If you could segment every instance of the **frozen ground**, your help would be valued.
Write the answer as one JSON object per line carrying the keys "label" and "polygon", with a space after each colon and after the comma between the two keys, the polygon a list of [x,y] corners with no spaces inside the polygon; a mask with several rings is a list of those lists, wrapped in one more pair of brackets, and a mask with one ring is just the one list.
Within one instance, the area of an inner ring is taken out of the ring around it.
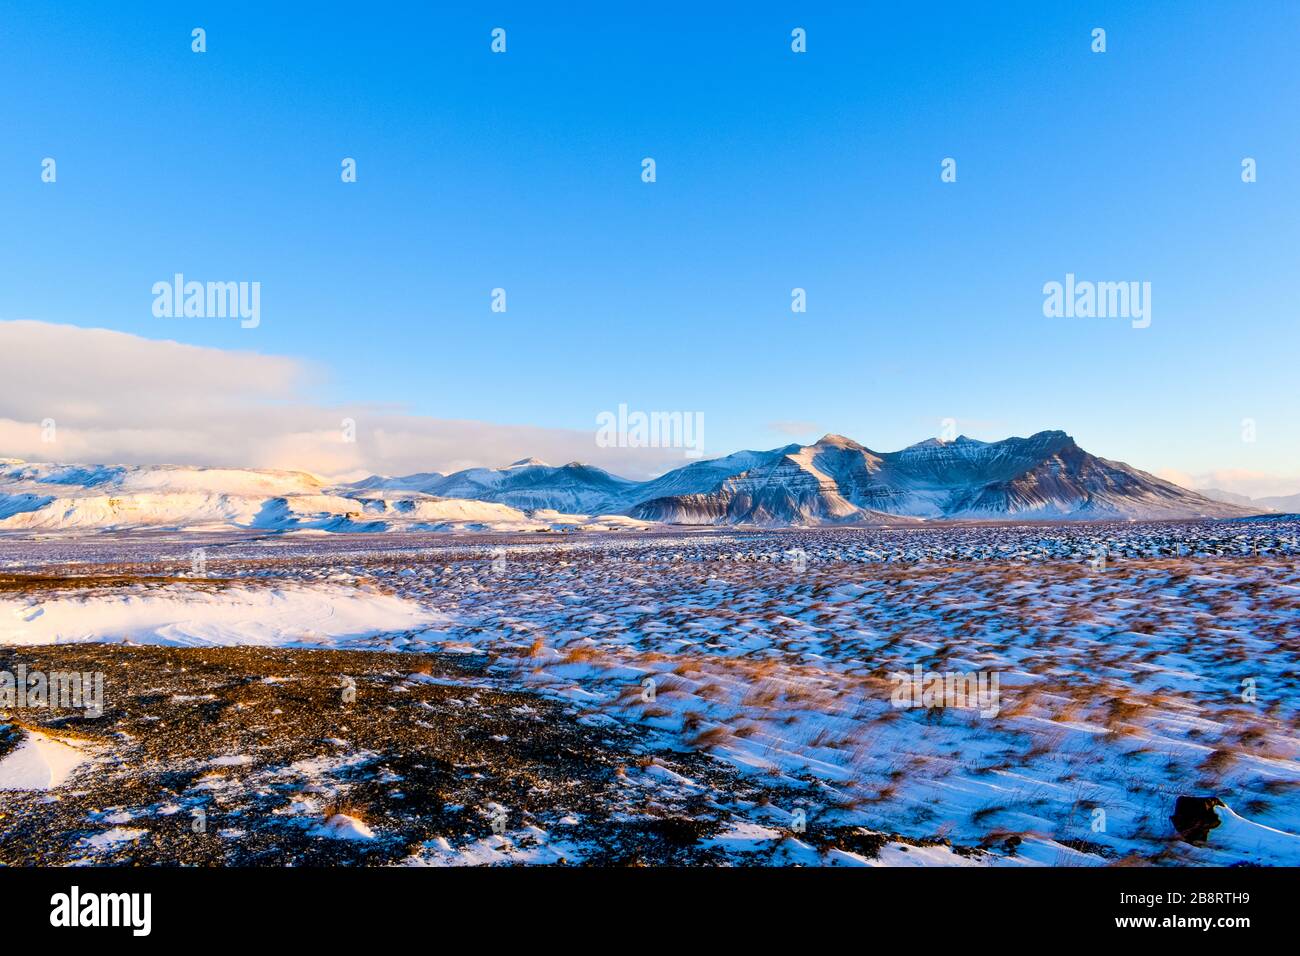
{"label": "frozen ground", "polygon": [[[266,643],[327,645],[476,661],[476,668],[406,678],[374,690],[382,707],[407,708],[410,692],[521,695],[492,739],[509,755],[524,747],[539,760],[532,784],[551,796],[526,808],[512,792],[486,786],[469,799],[472,817],[428,817],[401,848],[364,859],[416,863],[626,861],[629,832],[658,834],[631,854],[644,861],[911,864],[1300,863],[1300,708],[1300,573],[1294,520],[1242,522],[930,527],[923,529],[408,537],[176,536],[0,541],[0,630],[21,633],[34,607],[54,608],[37,641],[136,639],[126,621],[70,612],[138,601],[150,635],[187,634],[187,613],[202,608],[206,643],[241,643],[241,628],[254,626],[259,595],[296,594],[309,606],[374,603],[373,625],[320,632],[320,616],[278,629]],[[976,672],[999,678],[996,714],[958,706],[896,708],[893,673]],[[349,859],[401,826],[380,803],[360,815],[302,800],[304,859],[321,840]],[[516,706],[540,711],[607,757],[607,778],[535,754],[543,730]],[[1217,795],[1228,805],[1204,848],[1179,840],[1168,819],[1179,794]],[[366,768],[402,757],[402,737],[361,746],[348,735],[319,732],[345,741],[330,759],[357,760],[334,795],[367,786]],[[280,766],[252,754],[249,761],[213,765],[232,793],[274,791]],[[259,679],[252,659],[234,657],[220,682]],[[110,843],[113,854],[151,854],[148,834]],[[205,548],[208,580],[182,577],[194,546]],[[111,743],[93,740],[95,767],[113,762]],[[45,733],[73,732],[76,720],[38,722]],[[218,738],[210,761],[243,752]],[[285,667],[307,669],[311,651],[294,651]],[[94,785],[85,765],[62,788]],[[271,710],[284,685],[273,682],[259,706]],[[556,795],[568,786],[588,795],[584,805]],[[62,631],[60,613],[82,629]]]}

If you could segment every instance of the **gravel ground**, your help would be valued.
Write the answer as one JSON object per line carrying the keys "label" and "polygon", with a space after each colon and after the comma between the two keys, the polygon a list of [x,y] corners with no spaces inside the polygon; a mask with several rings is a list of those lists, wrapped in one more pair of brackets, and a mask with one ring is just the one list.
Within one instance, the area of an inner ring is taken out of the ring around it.
{"label": "gravel ground", "polygon": [[[310,650],[153,648],[97,644],[0,651],[0,670],[103,672],[106,710],[97,720],[69,710],[0,711],[0,758],[30,729],[74,742],[91,757],[65,786],[49,792],[0,792],[0,864],[271,865],[388,864],[419,859],[429,840],[454,848],[494,838],[494,809],[504,808],[499,828],[515,834],[511,850],[529,862],[611,865],[728,863],[726,851],[707,842],[732,819],[736,803],[748,807],[798,796],[754,787],[703,754],[657,752],[635,729],[584,726],[572,708],[527,692],[493,690],[480,657]],[[823,849],[841,847],[870,855],[887,841],[884,835],[844,827],[812,836]],[[648,767],[708,784],[695,794],[671,787],[647,792],[641,771]],[[528,860],[528,832],[558,830],[572,851]],[[320,825],[341,813],[365,825],[374,837],[346,840],[325,834]],[[349,681],[355,684],[355,699],[345,702]]]}

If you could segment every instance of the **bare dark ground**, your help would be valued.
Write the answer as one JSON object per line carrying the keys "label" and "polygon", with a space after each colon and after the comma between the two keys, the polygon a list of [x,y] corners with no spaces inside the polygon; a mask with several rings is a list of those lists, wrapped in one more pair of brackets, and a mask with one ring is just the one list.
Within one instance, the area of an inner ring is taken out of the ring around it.
{"label": "bare dark ground", "polygon": [[[610,865],[726,863],[720,851],[699,842],[726,826],[732,804],[795,803],[799,794],[759,788],[703,754],[654,751],[636,729],[581,724],[576,709],[530,692],[494,690],[484,676],[484,658],[349,651],[236,648],[165,648],[96,644],[0,649],[0,670],[103,672],[105,708],[98,720],[70,710],[32,709],[0,713],[0,757],[27,727],[75,741],[93,756],[65,786],[49,792],[0,792],[0,864],[253,865],[390,864],[419,853],[425,841],[442,838],[455,848],[493,835],[492,807],[505,807],[504,829],[562,832],[579,857],[558,862]],[[649,764],[652,753],[658,764],[706,785],[703,792],[654,791],[629,783],[626,772]],[[339,840],[312,831],[336,812],[364,821],[376,834],[373,840]],[[883,841],[854,827],[800,835],[806,841],[860,851]],[[104,846],[102,835],[120,828],[144,833]],[[345,702],[347,678],[355,682],[355,700]]]}

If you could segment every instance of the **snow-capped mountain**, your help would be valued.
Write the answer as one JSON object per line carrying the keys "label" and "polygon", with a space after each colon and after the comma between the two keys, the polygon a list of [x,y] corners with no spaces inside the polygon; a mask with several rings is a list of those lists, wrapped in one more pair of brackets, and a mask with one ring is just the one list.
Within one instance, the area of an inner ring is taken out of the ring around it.
{"label": "snow-capped mountain", "polygon": [[1247,509],[1214,501],[1124,464],[1089,455],[1062,431],[1044,431],[1027,438],[1013,438],[991,443],[961,437],[949,442],[931,439],[896,452],[877,453],[843,436],[829,435],[811,446],[791,446],[724,480],[708,492],[656,498],[639,503],[629,512],[638,518],[696,524],[734,523],[799,524],[879,522],[886,516],[929,518],[995,519],[1004,518],[1075,519],[1232,517],[1247,513]]}
{"label": "snow-capped mountain", "polygon": [[346,484],[339,487],[361,492],[372,491],[414,491],[423,492],[430,486],[446,477],[438,472],[424,472],[396,478],[374,475],[362,480]]}
{"label": "snow-capped mountain", "polygon": [[[525,510],[541,507],[564,511],[626,513],[643,520],[687,524],[758,524],[901,523],[920,518],[1000,519],[1006,517],[1060,519],[1233,517],[1253,510],[1216,501],[1125,465],[1089,455],[1062,431],[1044,431],[1028,437],[986,443],[962,436],[952,441],[927,440],[897,452],[877,453],[844,436],[828,435],[812,446],[794,444],[766,451],[743,451],[718,459],[693,462],[649,481],[632,483],[591,466],[574,463],[557,469],[531,459],[500,469],[473,468],[424,485],[423,490],[436,495],[502,503]],[[410,488],[413,477],[369,480]]]}
{"label": "snow-capped mountain", "polygon": [[564,527],[636,526],[634,519],[615,516],[593,522],[584,514],[561,514],[549,509],[522,510],[501,502],[442,497],[419,490],[418,485],[435,483],[444,477],[434,474],[395,479],[373,478],[347,485],[332,486],[323,479],[304,472],[171,466],[89,466],[26,462],[0,459],[0,531],[49,532],[57,531],[171,529],[202,530],[242,529],[353,532],[464,530],[530,531]]}
{"label": "snow-capped mountain", "polygon": [[390,478],[375,476],[342,487],[363,491],[386,490],[415,490],[440,497],[500,503],[522,510],[546,509],[576,514],[600,514],[620,511],[629,506],[638,483],[615,476],[597,467],[576,462],[556,467],[530,457],[502,468],[471,468],[445,476],[434,473]]}
{"label": "snow-capped mountain", "polygon": [[335,484],[305,472],[175,466],[77,465],[0,460],[0,530],[39,531],[154,528],[361,531],[420,530],[541,530],[560,527],[637,527],[646,522],[710,525],[904,524],[929,519],[1075,519],[1239,517],[1267,510],[1260,501],[1248,506],[1216,501],[1128,466],[1087,454],[1063,431],[1044,431],[1029,437],[987,443],[963,437],[948,442],[931,439],[896,452],[879,453],[843,436],[828,435],[813,445],[740,452],[718,459],[693,462],[649,481],[635,482],[579,462],[556,467],[529,458],[500,469],[472,468],[448,475],[432,472]]}
{"label": "snow-capped mountain", "polygon": [[856,463],[840,452],[851,447],[866,451],[839,436],[829,436],[814,446],[793,446],[755,457],[751,466],[721,480],[710,490],[649,499],[632,508],[632,514],[643,519],[688,524],[728,524],[803,525],[851,522],[896,523],[900,517],[861,503],[867,496],[848,497],[859,484]]}
{"label": "snow-capped mountain", "polygon": [[473,469],[452,474],[427,490],[440,496],[494,501],[524,510],[543,508],[574,513],[594,514],[622,510],[637,483],[611,474],[595,466],[574,462],[558,467],[548,465],[535,459],[526,459],[501,470]]}

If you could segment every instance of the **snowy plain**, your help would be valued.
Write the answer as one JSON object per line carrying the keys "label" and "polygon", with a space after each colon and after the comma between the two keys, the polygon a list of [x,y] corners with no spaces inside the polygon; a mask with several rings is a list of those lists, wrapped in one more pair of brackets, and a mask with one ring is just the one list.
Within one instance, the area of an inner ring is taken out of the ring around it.
{"label": "snowy plain", "polygon": [[[207,579],[181,580],[193,539],[176,535],[0,543],[0,573],[131,574],[141,583],[7,593],[0,608],[0,642],[24,644],[93,640],[180,644],[254,643],[481,655],[489,662],[482,680],[563,702],[581,724],[640,727],[664,757],[694,752],[745,777],[800,794],[797,804],[730,804],[738,817],[709,844],[737,863],[1037,865],[1300,863],[1300,695],[1300,574],[1295,521],[946,526],[915,529],[467,536],[237,536],[209,540]],[[410,863],[541,862],[582,859],[582,841],[557,821],[531,821],[523,829],[470,840],[451,833],[411,856]],[[899,708],[892,674],[925,671],[997,673],[1001,697],[996,716],[958,707]],[[664,801],[718,795],[715,786],[652,759],[626,773],[628,815]],[[1181,841],[1168,822],[1176,796],[1217,795],[1228,805],[1204,847]],[[871,854],[821,848],[801,834],[847,824],[915,842],[885,842]],[[324,822],[318,833],[359,837],[348,821]]]}

